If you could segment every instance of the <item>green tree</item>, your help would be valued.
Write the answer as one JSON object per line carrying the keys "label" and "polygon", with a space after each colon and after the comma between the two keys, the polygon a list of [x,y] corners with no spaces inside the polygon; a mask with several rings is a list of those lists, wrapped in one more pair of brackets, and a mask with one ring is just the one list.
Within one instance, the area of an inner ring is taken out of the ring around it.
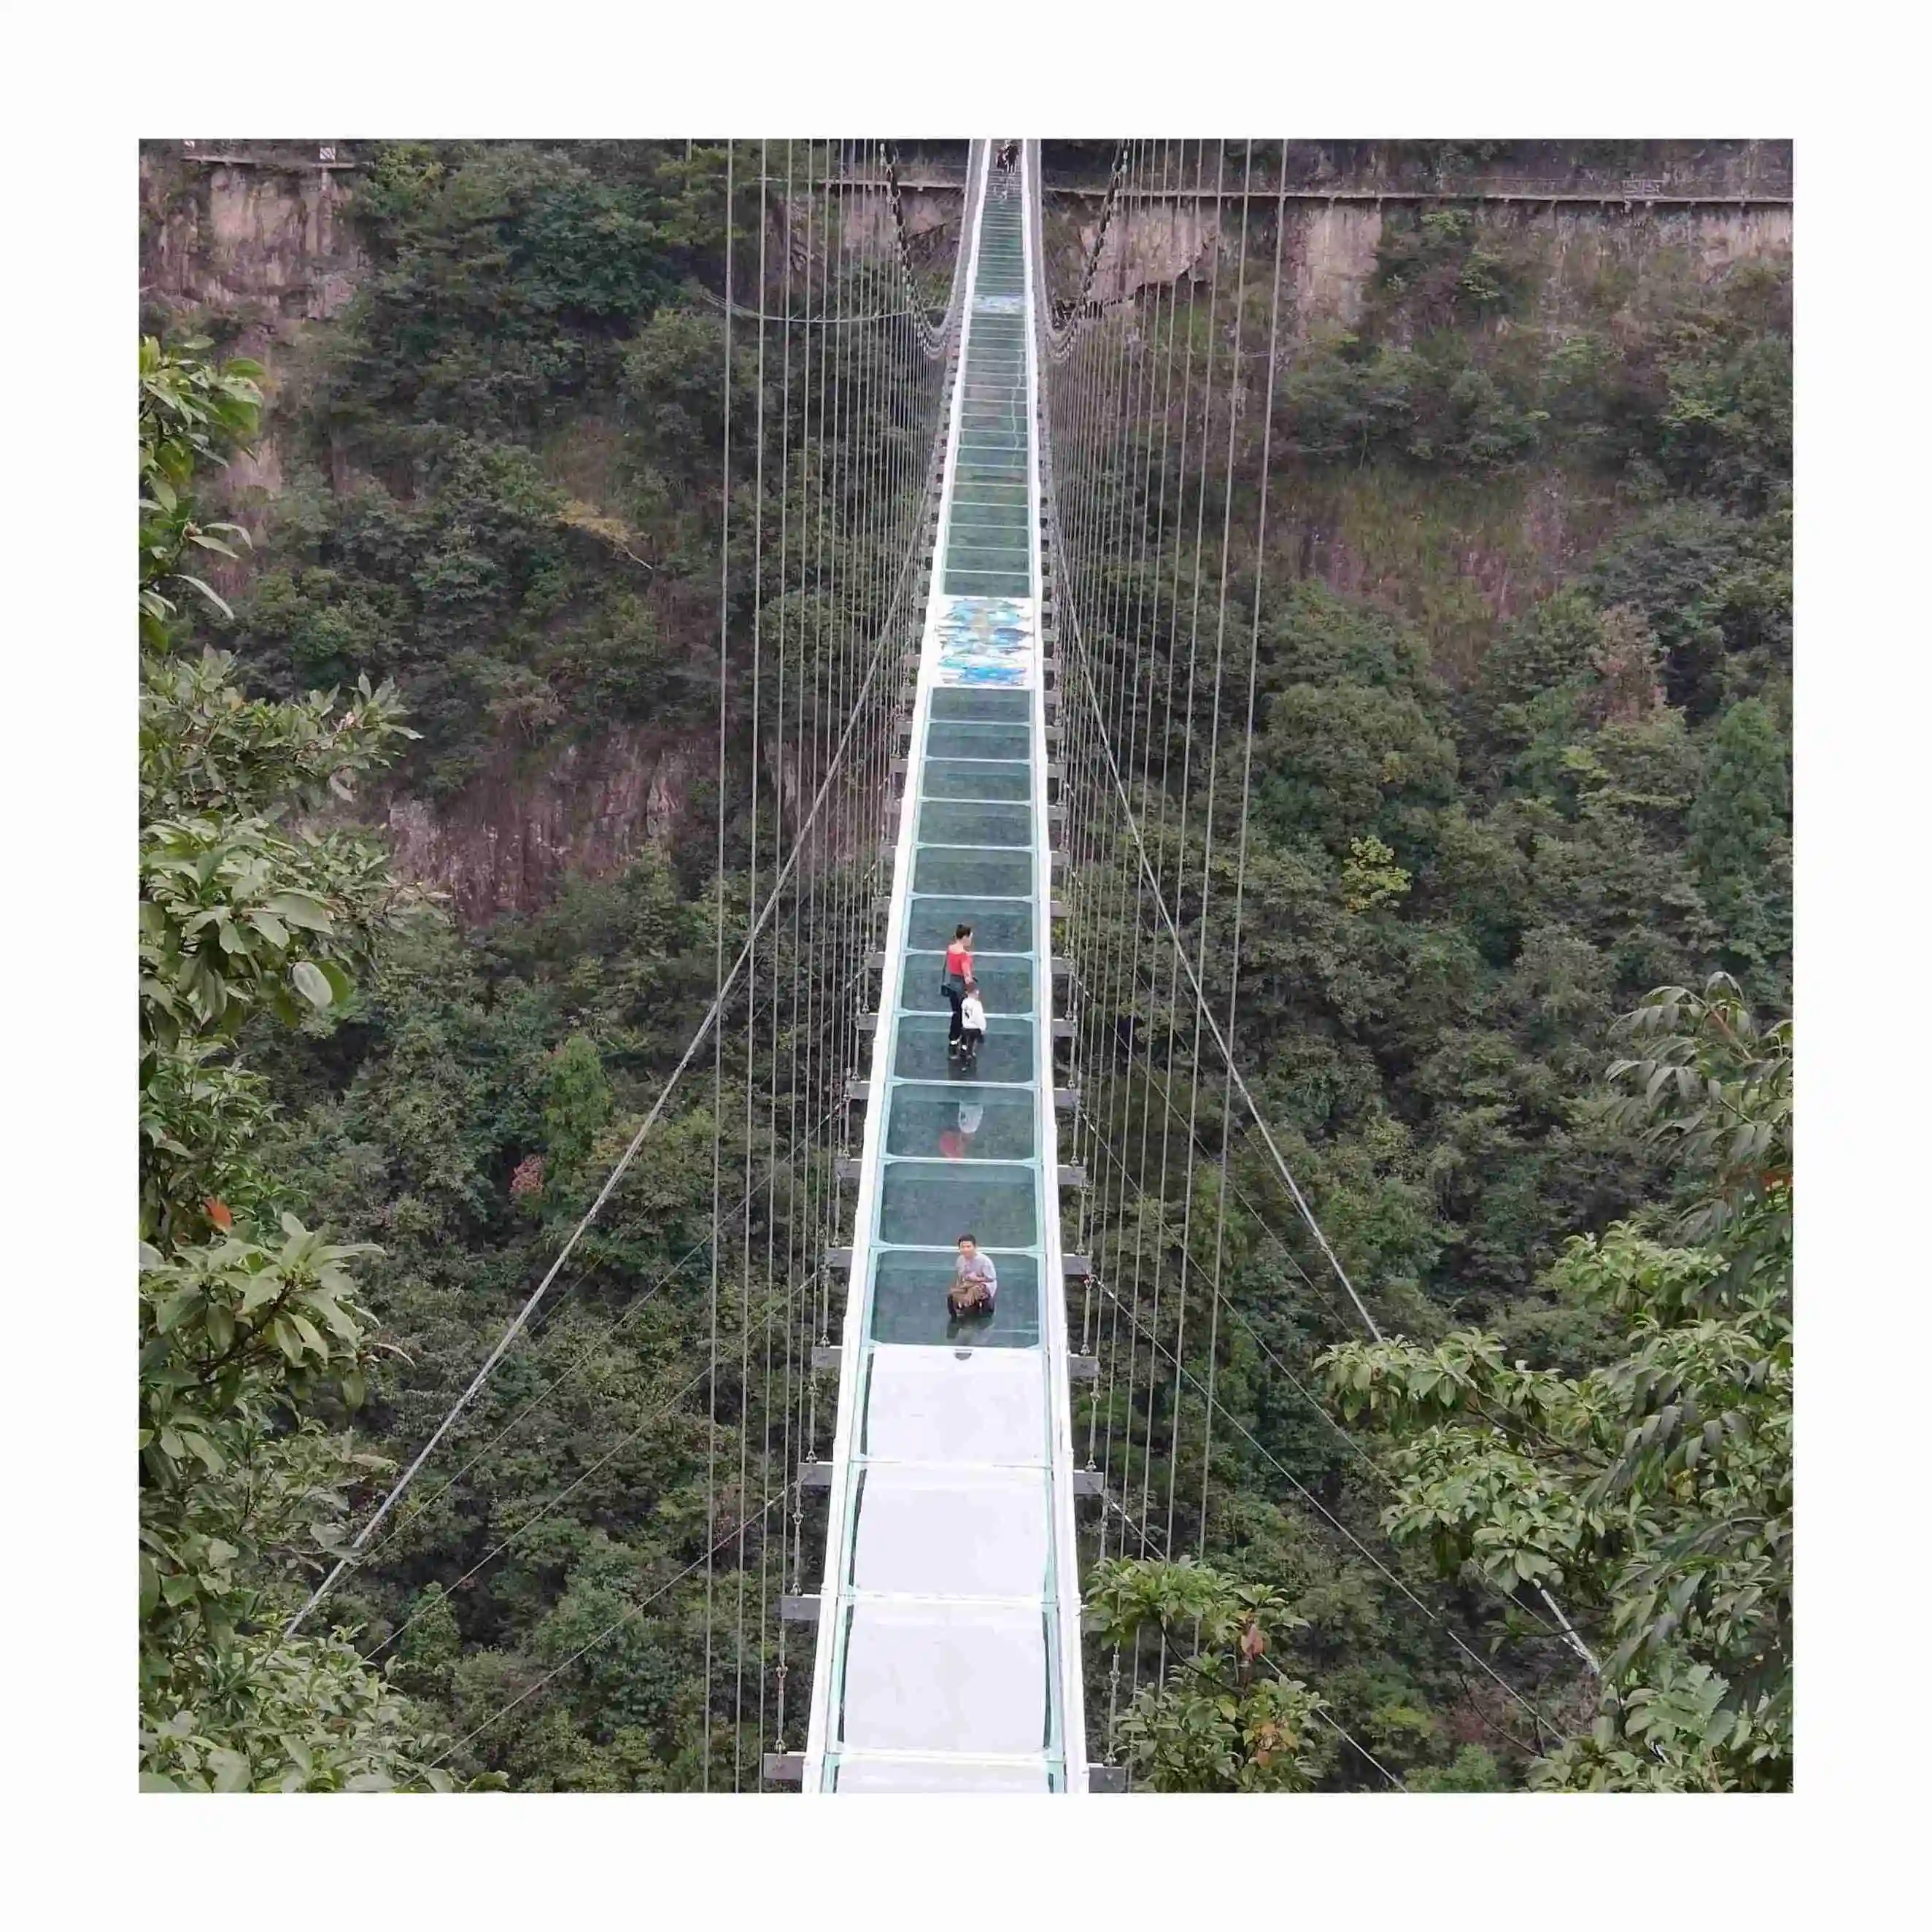
{"label": "green tree", "polygon": [[1774,993],[1784,991],[1780,963],[1789,958],[1791,944],[1791,858],[1789,749],[1769,706],[1760,698],[1746,698],[1721,714],[1708,741],[1698,794],[1688,814],[1688,850],[1706,902],[1724,930],[1725,947],[1744,973]]}
{"label": "green tree", "polygon": [[1118,1734],[1137,1780],[1156,1791],[1308,1791],[1322,1779],[1334,1761],[1333,1733],[1321,1722],[1327,1706],[1303,1681],[1286,1676],[1270,1661],[1270,1648],[1288,1631],[1306,1625],[1276,1588],[1240,1581],[1204,1564],[1114,1558],[1096,1565],[1088,1580],[1085,1625],[1103,1650],[1174,1655],[1168,1669],[1137,1690],[1118,1721]]}
{"label": "green tree", "polygon": [[155,338],[142,338],[140,349],[140,606],[142,641],[152,647],[164,644],[182,586],[226,616],[229,607],[204,580],[182,568],[196,550],[232,560],[247,533],[232,523],[201,521],[190,490],[196,469],[254,433],[261,402],[259,364],[237,357],[218,368],[201,358],[209,343],[198,338],[167,349]]}
{"label": "green tree", "polygon": [[567,1203],[584,1173],[602,1132],[611,1118],[615,1101],[596,1046],[585,1034],[573,1034],[552,1057],[545,1074],[542,1116],[547,1153],[546,1184],[554,1198]]}
{"label": "green tree", "polygon": [[369,1327],[350,1267],[370,1249],[329,1243],[289,1211],[256,1154],[271,1104],[243,1049],[254,1030],[339,1009],[380,930],[398,915],[398,896],[380,850],[364,838],[298,830],[293,815],[381,763],[402,730],[394,692],[362,685],[350,706],[320,695],[284,706],[248,700],[225,655],[177,656],[178,582],[224,610],[213,592],[178,568],[182,552],[205,537],[189,482],[255,424],[251,370],[214,368],[146,341],[141,354],[142,600],[140,958],[141,1186],[140,1509],[141,1763],[144,1782],[160,1789],[323,1789],[387,1784],[404,1774],[413,1727],[406,1707],[338,1637],[281,1638],[295,1589],[340,1537],[345,1484],[370,1466],[325,1423],[360,1406],[372,1357]]}
{"label": "green tree", "polygon": [[1614,1119],[1669,1154],[1680,1183],[1674,1212],[1574,1240],[1552,1276],[1562,1298],[1610,1316],[1624,1331],[1610,1358],[1579,1377],[1528,1367],[1490,1334],[1460,1330],[1430,1347],[1401,1340],[1336,1347],[1322,1358],[1329,1388],[1346,1417],[1388,1432],[1399,1492],[1384,1521],[1396,1542],[1427,1550],[1444,1576],[1484,1582],[1531,1607],[1544,1592],[1582,1621],[1600,1648],[1600,1704],[1594,1726],[1540,1763],[1534,1780],[1556,1789],[1766,1790],[1789,1788],[1791,1774],[1791,1460],[1790,1033],[1788,1022],[1761,1028],[1732,982],[1719,974],[1700,993],[1663,988],[1624,1022],[1636,1051],[1611,1066]]}

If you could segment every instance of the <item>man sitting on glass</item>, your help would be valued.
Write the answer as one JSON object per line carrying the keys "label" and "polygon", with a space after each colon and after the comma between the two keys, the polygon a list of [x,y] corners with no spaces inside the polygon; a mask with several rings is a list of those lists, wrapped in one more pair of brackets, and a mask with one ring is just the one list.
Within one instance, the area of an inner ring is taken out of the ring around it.
{"label": "man sitting on glass", "polygon": [[996,1268],[990,1256],[980,1252],[973,1234],[964,1234],[957,1239],[958,1253],[953,1280],[948,1293],[949,1310],[956,1319],[976,1314],[991,1315],[994,1307],[998,1284]]}

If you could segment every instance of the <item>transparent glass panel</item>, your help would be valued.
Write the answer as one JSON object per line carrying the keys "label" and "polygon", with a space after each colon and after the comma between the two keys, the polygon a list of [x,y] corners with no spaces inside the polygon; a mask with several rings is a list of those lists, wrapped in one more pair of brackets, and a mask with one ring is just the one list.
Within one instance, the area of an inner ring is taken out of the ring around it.
{"label": "transparent glass panel", "polygon": [[1035,1076],[1033,1020],[1015,1017],[995,1020],[989,1013],[986,1037],[970,1065],[951,1057],[948,1049],[948,1018],[921,1014],[904,1016],[899,1022],[893,1072],[901,1079],[997,1083],[1030,1082]]}
{"label": "transparent glass panel", "polygon": [[[1034,962],[1030,954],[1004,958],[976,950],[974,970],[992,1023],[1004,1016],[1024,1016],[1033,1011]],[[942,990],[944,953],[934,951],[908,952],[898,1002],[902,1011],[948,1012],[949,1009]]]}
{"label": "transparent glass panel", "polygon": [[1032,844],[1033,814],[1030,805],[932,801],[922,806],[917,826],[917,838],[923,844],[1030,848]]}
{"label": "transparent glass panel", "polygon": [[868,1465],[860,1474],[850,1582],[858,1590],[900,1594],[1039,1598],[1048,1588],[1049,1528],[1047,1484],[1044,1470],[952,1470],[892,1465]]}
{"label": "transparent glass panel", "polygon": [[1030,729],[1024,725],[980,723],[934,722],[929,725],[926,752],[928,756],[1024,761],[1030,757]]}
{"label": "transparent glass panel", "polygon": [[1023,506],[964,507],[956,512],[950,527],[950,539],[952,544],[1012,546],[1020,568],[1030,568],[1028,518]]}
{"label": "transparent glass panel", "polygon": [[912,1346],[954,1345],[975,1348],[1036,1347],[1040,1335],[1038,1260],[1030,1255],[994,1252],[999,1286],[994,1310],[988,1314],[953,1318],[946,1301],[953,1274],[954,1256],[882,1249],[874,1264],[871,1336],[874,1341]]}
{"label": "transparent glass panel", "polygon": [[1032,854],[992,849],[922,846],[916,849],[913,887],[916,892],[1023,898],[1030,895],[1034,884]]}
{"label": "transparent glass panel", "polygon": [[941,722],[1028,722],[1031,718],[1032,694],[1024,692],[941,688],[932,692],[932,717]]}
{"label": "transparent glass panel", "polygon": [[1030,597],[1032,593],[1032,581],[1030,573],[949,567],[945,585],[948,594],[1018,598]]}
{"label": "transparent glass panel", "polygon": [[878,1345],[869,1357],[859,1450],[867,1458],[948,1464],[988,1463],[1040,1466],[1046,1460],[1047,1411],[1042,1354],[1036,1350]]}
{"label": "transparent glass panel", "polygon": [[984,506],[994,506],[1027,512],[1030,506],[1028,488],[1024,479],[1015,483],[1004,478],[982,478],[973,481],[956,481],[953,504],[955,512],[965,512],[976,517]]}
{"label": "transparent glass panel", "polygon": [[888,1160],[884,1167],[879,1220],[880,1238],[896,1244],[934,1246],[952,1243],[968,1232],[988,1248],[1031,1247],[1039,1239],[1035,1166],[940,1160]]}
{"label": "transparent glass panel", "polygon": [[1034,1098],[1032,1090],[955,1084],[949,1086],[894,1084],[889,1096],[886,1138],[886,1152],[896,1156],[936,1157],[946,1161],[1031,1160],[1036,1154]]}
{"label": "transparent glass panel", "polygon": [[1032,798],[1032,782],[1030,766],[1025,764],[982,764],[930,760],[925,763],[921,777],[921,794],[925,800],[950,799],[1024,801]]}
{"label": "transparent glass panel", "polygon": [[979,540],[968,542],[963,532],[949,542],[947,556],[948,575],[956,572],[1002,572],[1024,576],[1030,569],[1030,550],[1023,539],[1009,542]]}
{"label": "transparent glass panel", "polygon": [[948,530],[950,540],[981,539],[996,535],[1024,541],[1030,535],[1030,521],[1028,505],[1012,499],[998,504],[956,502]]}
{"label": "transparent glass panel", "polygon": [[910,948],[944,950],[961,922],[974,927],[975,950],[1006,953],[1030,953],[1033,946],[1034,908],[1030,903],[992,904],[954,896],[915,896],[910,901],[905,944]]}
{"label": "transparent glass panel", "polygon": [[839,1794],[984,1792],[991,1793],[1041,1793],[1060,1788],[1059,1767],[1043,1762],[1027,1764],[939,1759],[842,1759],[834,1765],[832,1787]]}
{"label": "transparent glass panel", "polygon": [[1050,1740],[1049,1653],[1046,1615],[1041,1610],[1010,1606],[950,1605],[917,1606],[861,1603],[848,1610],[838,1736],[847,1746],[1015,1754],[1042,1750]]}
{"label": "transparent glass panel", "polygon": [[[1023,526],[1030,512],[1021,491],[988,482],[973,484],[974,501],[957,506],[957,514],[971,523],[1003,518],[1015,520]],[[961,542],[977,538],[977,532],[956,527],[952,532],[952,539]],[[1031,592],[1015,594],[1030,598]]]}

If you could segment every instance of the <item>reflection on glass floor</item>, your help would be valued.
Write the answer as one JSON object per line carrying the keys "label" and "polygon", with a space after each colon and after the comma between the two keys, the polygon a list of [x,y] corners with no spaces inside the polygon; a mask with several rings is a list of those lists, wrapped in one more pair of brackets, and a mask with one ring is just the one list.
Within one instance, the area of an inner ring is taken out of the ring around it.
{"label": "reflection on glass floor", "polygon": [[972,761],[928,758],[924,764],[921,780],[922,794],[927,800],[1023,801],[1030,798],[1031,776],[1028,766],[1022,761]]}
{"label": "reflection on glass floor", "polygon": [[[1065,1444],[1064,1323],[1044,1300],[1059,1284],[1045,851],[1042,700],[1035,604],[1028,601],[1023,683],[974,684],[949,665],[938,616],[928,626],[903,812],[892,946],[884,971],[851,1287],[861,1303],[846,1331],[836,1532],[821,1612],[829,1663],[814,1718],[820,1790],[1046,1792],[1069,1788],[1060,1592],[1074,1587]],[[945,598],[1035,598],[1022,226],[1017,198],[984,204],[958,410],[959,442],[944,526]],[[951,1052],[944,952],[960,925],[968,925],[988,1029],[971,1063]],[[956,1316],[948,1306],[961,1236],[970,1234],[998,1270],[993,1307]]]}
{"label": "reflection on glass floor", "polygon": [[896,1084],[892,1091],[886,1124],[886,1152],[890,1155],[953,1160],[1032,1161],[1036,1146],[1034,1096],[1030,1091],[955,1082],[946,1085]]}

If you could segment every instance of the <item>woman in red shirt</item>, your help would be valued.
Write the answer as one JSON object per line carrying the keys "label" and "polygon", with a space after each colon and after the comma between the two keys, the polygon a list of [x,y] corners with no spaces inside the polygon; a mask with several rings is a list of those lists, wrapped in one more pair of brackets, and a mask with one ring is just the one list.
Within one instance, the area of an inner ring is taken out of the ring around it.
{"label": "woman in red shirt", "polygon": [[974,962],[971,945],[974,928],[970,924],[962,923],[956,927],[956,934],[946,949],[942,986],[950,1009],[948,1039],[950,1058],[956,1058],[960,1052],[962,1024],[962,1006],[967,982],[974,976]]}

